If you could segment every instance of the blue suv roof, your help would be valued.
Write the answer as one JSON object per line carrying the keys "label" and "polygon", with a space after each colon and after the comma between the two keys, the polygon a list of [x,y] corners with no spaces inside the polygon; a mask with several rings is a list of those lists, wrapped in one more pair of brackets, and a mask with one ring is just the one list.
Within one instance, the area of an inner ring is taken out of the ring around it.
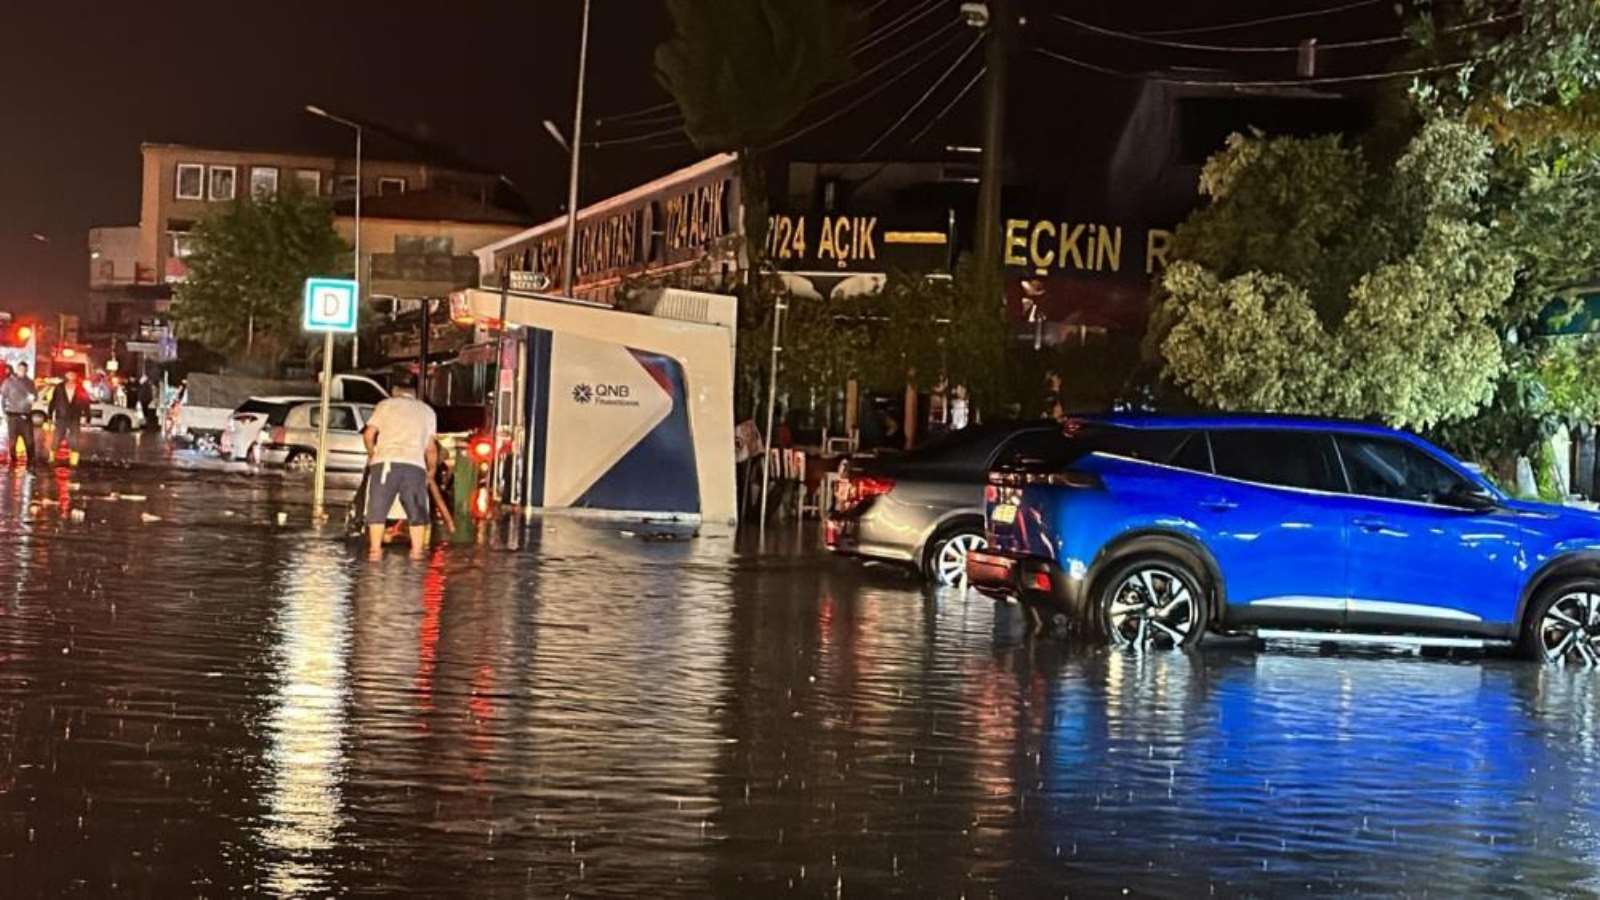
{"label": "blue suv roof", "polygon": [[1257,428],[1327,431],[1391,436],[1406,433],[1386,426],[1365,422],[1337,418],[1253,413],[1219,413],[1180,415],[1169,415],[1142,413],[1115,413],[1109,414],[1075,417],[1080,420],[1122,427],[1146,429],[1204,429],[1211,430]]}

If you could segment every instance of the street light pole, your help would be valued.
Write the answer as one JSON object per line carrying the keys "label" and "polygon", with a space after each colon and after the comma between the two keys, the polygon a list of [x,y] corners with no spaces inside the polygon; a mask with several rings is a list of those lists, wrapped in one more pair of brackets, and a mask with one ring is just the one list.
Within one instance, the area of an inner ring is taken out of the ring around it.
{"label": "street light pole", "polygon": [[[363,295],[362,288],[363,280],[361,270],[361,225],[363,141],[363,128],[359,123],[330,113],[316,105],[305,105],[305,111],[316,116],[353,129],[355,133],[355,169],[356,185],[354,203],[354,263],[353,267],[356,286],[356,298],[358,304]],[[351,368],[359,368],[359,334],[352,334]]]}
{"label": "street light pole", "polygon": [[[363,130],[360,125],[354,125],[356,137],[355,146],[355,167],[356,185],[354,209],[354,279],[356,283],[356,302],[359,306],[363,293],[363,288],[361,245],[361,210],[363,189],[362,170],[363,155],[362,148]],[[359,332],[352,333],[351,364],[352,370],[359,368]]]}
{"label": "street light pole", "polygon": [[569,298],[573,296],[576,266],[575,251],[583,119],[584,115],[584,89],[588,44],[591,0],[584,0],[582,16],[574,118],[571,144],[563,266],[562,293]]}

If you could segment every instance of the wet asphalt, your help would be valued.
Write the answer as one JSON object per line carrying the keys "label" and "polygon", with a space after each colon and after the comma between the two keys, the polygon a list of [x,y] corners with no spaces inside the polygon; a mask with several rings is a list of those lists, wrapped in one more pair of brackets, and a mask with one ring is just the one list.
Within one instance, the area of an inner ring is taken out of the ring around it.
{"label": "wet asphalt", "polygon": [[400,550],[373,564],[334,530],[309,526],[309,484],[169,453],[154,435],[97,436],[78,469],[0,474],[0,889],[5,896],[299,896],[848,897],[1276,896],[1284,894],[1591,895],[1600,891],[1600,676],[1472,655],[1442,659],[1379,651],[1328,654],[1220,642],[1194,653],[1134,657],[1028,635],[1018,609],[950,591],[926,591],[897,573],[826,558],[811,535],[786,525],[762,544],[745,535],[650,541],[619,529],[558,518],[408,560]]}

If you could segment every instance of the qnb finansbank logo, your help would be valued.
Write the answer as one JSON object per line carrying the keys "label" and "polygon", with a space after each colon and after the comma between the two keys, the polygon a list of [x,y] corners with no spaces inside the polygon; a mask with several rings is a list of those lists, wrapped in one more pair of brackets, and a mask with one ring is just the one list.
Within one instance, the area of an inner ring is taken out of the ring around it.
{"label": "qnb finansbank logo", "polygon": [[639,407],[641,402],[632,398],[630,386],[623,384],[600,384],[579,383],[572,388],[572,398],[578,405],[589,405]]}

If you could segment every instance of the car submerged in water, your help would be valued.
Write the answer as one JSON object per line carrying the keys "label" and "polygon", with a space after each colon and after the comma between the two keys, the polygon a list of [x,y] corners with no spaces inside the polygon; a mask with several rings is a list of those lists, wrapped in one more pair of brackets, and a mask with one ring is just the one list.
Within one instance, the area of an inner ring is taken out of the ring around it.
{"label": "car submerged in water", "polygon": [[986,490],[986,547],[968,554],[969,581],[986,594],[1016,598],[1070,626],[1134,650],[1189,647],[1210,630],[1253,633],[1259,637],[1360,643],[1470,646],[1516,644],[1538,660],[1600,666],[1600,515],[1572,508],[1511,499],[1470,468],[1419,437],[1382,426],[1325,419],[1266,416],[1110,416],[1071,419],[1054,450],[992,470]]}

